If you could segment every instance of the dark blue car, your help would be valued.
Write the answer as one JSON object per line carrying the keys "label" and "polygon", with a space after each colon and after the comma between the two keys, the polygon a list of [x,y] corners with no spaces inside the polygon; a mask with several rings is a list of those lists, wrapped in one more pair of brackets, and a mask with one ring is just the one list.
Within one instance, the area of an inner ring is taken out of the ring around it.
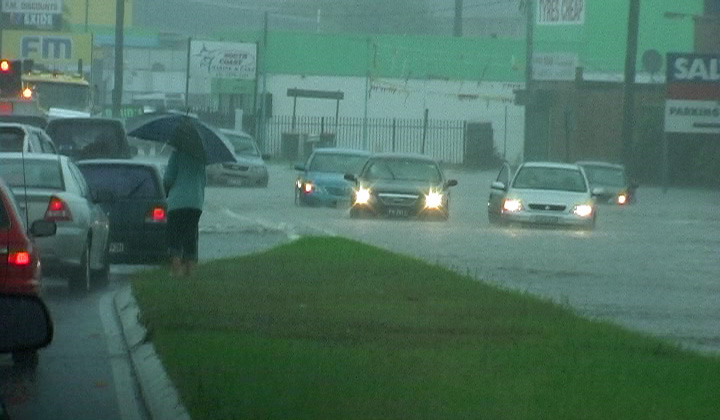
{"label": "dark blue car", "polygon": [[109,253],[111,264],[158,264],[167,261],[166,235],[167,209],[166,196],[162,182],[162,177],[158,166],[149,162],[121,159],[96,159],[81,161],[77,164],[84,176],[93,194],[102,198],[100,204],[109,217],[110,225]]}
{"label": "dark blue car", "polygon": [[371,154],[367,151],[343,148],[319,148],[314,150],[305,163],[295,165],[295,169],[301,172],[296,179],[295,188],[295,204],[300,205],[336,206],[344,203],[349,204],[352,192],[352,185],[344,179],[344,174],[358,174]]}

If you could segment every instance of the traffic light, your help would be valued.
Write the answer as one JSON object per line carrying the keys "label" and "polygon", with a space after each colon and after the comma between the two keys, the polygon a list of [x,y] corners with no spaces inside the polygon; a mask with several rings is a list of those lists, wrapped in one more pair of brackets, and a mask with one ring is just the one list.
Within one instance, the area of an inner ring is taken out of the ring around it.
{"label": "traffic light", "polygon": [[22,90],[22,82],[21,78],[22,74],[22,62],[19,60],[14,60],[0,59],[0,97],[11,97],[20,95]]}

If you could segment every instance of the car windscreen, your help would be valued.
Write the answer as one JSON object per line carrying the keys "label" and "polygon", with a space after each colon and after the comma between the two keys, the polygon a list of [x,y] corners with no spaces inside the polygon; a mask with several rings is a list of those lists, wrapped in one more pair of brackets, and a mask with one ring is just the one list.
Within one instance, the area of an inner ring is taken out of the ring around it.
{"label": "car windscreen", "polygon": [[378,159],[368,163],[363,176],[369,180],[395,180],[426,181],[432,183],[439,183],[442,179],[440,170],[435,163],[426,161],[410,159]]}
{"label": "car windscreen", "polygon": [[341,173],[341,174],[350,173],[354,174],[359,173],[362,167],[367,160],[367,156],[361,156],[349,154],[329,153],[316,153],[310,162],[308,170],[314,172]]}
{"label": "car windscreen", "polygon": [[57,190],[64,190],[64,185],[59,162],[56,160],[45,160],[27,159],[3,159],[0,163],[0,177],[4,178],[7,184],[12,187],[26,186],[30,188],[37,188]]}
{"label": "car windscreen", "polygon": [[18,127],[0,127],[0,152],[18,152],[22,151],[24,140],[25,134],[23,130]]}
{"label": "car windscreen", "polygon": [[79,167],[92,191],[108,191],[112,192],[115,199],[154,199],[162,197],[162,191],[154,171],[150,167],[131,165],[118,165],[80,164]]}
{"label": "car windscreen", "polygon": [[618,187],[622,187],[626,185],[625,175],[623,169],[610,167],[594,166],[587,165],[583,167],[590,183],[594,185],[598,185]]}
{"label": "car windscreen", "polygon": [[513,182],[512,187],[520,189],[530,189],[553,190],[579,192],[583,192],[587,191],[587,186],[584,178],[579,169],[545,167],[525,166],[520,169]]}
{"label": "car windscreen", "polygon": [[50,122],[46,130],[58,148],[59,153],[79,159],[98,158],[128,158],[127,143],[123,129],[116,122],[97,120],[79,121],[58,119]]}

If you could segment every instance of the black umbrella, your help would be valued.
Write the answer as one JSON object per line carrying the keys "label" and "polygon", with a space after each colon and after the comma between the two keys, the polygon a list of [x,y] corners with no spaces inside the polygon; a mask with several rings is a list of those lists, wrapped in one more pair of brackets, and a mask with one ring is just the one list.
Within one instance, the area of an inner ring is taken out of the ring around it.
{"label": "black umbrella", "polygon": [[166,143],[180,150],[186,151],[202,160],[207,164],[227,162],[237,162],[234,153],[230,146],[217,131],[193,116],[177,113],[164,113],[140,118],[134,126],[130,121],[127,135],[141,139]]}

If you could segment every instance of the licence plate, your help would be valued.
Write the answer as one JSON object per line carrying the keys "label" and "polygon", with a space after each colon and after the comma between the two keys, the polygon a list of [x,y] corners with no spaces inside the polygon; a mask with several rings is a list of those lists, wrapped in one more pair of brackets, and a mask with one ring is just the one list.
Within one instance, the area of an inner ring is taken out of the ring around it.
{"label": "licence plate", "polygon": [[124,243],[118,242],[114,242],[110,244],[109,248],[109,252],[112,253],[120,253],[124,252]]}
{"label": "licence plate", "polygon": [[555,216],[535,216],[535,222],[540,223],[549,224],[553,224],[558,223],[559,219]]}
{"label": "licence plate", "polygon": [[395,217],[406,217],[410,214],[409,213],[408,209],[402,208],[388,208],[386,213],[390,216]]}
{"label": "licence plate", "polygon": [[244,179],[240,178],[231,178],[227,180],[230,185],[240,186],[244,185],[245,181]]}

